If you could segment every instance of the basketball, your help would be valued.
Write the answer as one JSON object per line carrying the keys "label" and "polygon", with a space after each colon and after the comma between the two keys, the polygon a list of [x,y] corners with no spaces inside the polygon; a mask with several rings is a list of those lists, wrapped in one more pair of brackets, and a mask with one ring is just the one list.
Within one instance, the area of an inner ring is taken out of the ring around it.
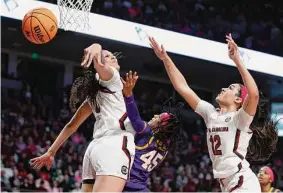
{"label": "basketball", "polygon": [[26,14],[22,22],[22,30],[26,38],[33,43],[38,44],[42,44],[47,43],[52,40],[55,36],[58,30],[57,20],[54,14],[49,9],[43,8],[38,8],[30,11]]}

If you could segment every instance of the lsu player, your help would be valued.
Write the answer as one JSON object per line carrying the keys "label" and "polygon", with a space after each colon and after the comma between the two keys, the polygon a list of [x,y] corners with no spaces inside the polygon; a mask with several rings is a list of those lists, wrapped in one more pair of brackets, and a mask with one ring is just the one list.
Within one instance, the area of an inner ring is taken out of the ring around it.
{"label": "lsu player", "polygon": [[229,50],[228,55],[234,61],[243,80],[244,85],[236,83],[231,85],[227,88],[222,88],[216,99],[221,109],[216,109],[213,105],[200,99],[192,89],[188,85],[184,77],[180,72],[167,54],[163,46],[160,47],[156,41],[150,37],[151,46],[156,54],[163,62],[170,79],[174,87],[184,98],[192,108],[194,110],[203,117],[207,127],[207,143],[211,160],[212,162],[214,178],[218,179],[222,192],[261,192],[260,186],[256,176],[250,168],[246,156],[251,161],[267,161],[276,148],[276,144],[278,137],[276,131],[275,123],[271,121],[266,113],[267,109],[266,100],[262,100],[261,95],[253,78],[242,62],[237,45],[233,40],[230,33],[226,38]]}
{"label": "lsu player", "polygon": [[[84,155],[82,176],[83,180],[82,190],[85,192],[121,192],[128,178],[133,161],[135,150],[134,135],[134,131],[127,116],[125,104],[122,92],[123,85],[120,79],[119,71],[120,67],[116,57],[110,52],[102,49],[101,45],[97,44],[93,44],[85,50],[82,66],[88,69],[83,76],[76,79],[72,87],[70,99],[70,105],[76,112],[70,121],[66,125],[48,151],[43,155],[31,160],[31,165],[35,168],[39,169],[45,165],[49,170],[54,161],[54,156],[61,145],[67,140],[70,135],[74,133],[86,118],[93,113],[96,119],[94,127],[93,140],[89,145]],[[81,106],[76,110],[78,103]]]}
{"label": "lsu player", "polygon": [[123,191],[126,192],[150,192],[147,188],[147,181],[150,175],[150,172],[159,165],[160,165],[166,156],[170,147],[174,144],[181,139],[180,124],[178,117],[179,112],[179,108],[174,112],[164,112],[159,115],[156,115],[147,123],[141,119],[132,91],[135,85],[138,78],[137,74],[130,71],[126,76],[126,81],[122,80],[124,87],[123,92],[128,116],[136,132],[135,136],[136,150],[133,166],[130,173],[130,180],[127,182]]}
{"label": "lsu player", "polygon": [[282,192],[274,187],[273,187],[275,183],[275,176],[273,171],[270,167],[266,166],[265,166],[261,168],[258,173],[258,179],[261,187],[261,191],[264,192],[269,192],[278,193]]}

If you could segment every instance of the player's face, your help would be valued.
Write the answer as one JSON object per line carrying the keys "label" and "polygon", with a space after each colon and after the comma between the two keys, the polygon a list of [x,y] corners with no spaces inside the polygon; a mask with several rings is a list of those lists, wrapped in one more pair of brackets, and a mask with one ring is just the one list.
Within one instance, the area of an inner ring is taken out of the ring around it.
{"label": "player's face", "polygon": [[104,63],[109,65],[117,69],[118,70],[120,70],[120,66],[119,66],[117,58],[110,52],[106,50],[103,50],[102,53],[103,59],[102,59]]}
{"label": "player's face", "polygon": [[161,114],[159,115],[154,115],[154,117],[148,122],[150,123],[148,123],[151,128],[151,129],[155,130],[153,129],[157,128],[161,120]]}
{"label": "player's face", "polygon": [[265,185],[271,183],[272,183],[271,178],[268,172],[263,167],[261,170],[260,168],[260,172],[259,170],[257,177],[258,176],[259,183]]}
{"label": "player's face", "polygon": [[242,100],[241,99],[239,96],[240,85],[238,84],[232,84],[227,88],[222,88],[220,93],[217,95],[216,100],[220,105],[230,106],[233,105],[237,105],[241,104]]}

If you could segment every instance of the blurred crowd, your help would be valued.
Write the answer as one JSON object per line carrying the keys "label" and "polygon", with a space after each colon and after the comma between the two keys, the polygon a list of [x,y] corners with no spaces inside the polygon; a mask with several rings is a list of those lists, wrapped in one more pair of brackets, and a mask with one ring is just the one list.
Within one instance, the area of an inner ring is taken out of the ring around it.
{"label": "blurred crowd", "polygon": [[255,3],[252,1],[226,1],[220,0],[216,1],[202,0],[153,0],[107,0],[105,1],[95,1],[92,8],[92,12],[123,19],[174,31],[186,34],[221,42],[225,41],[223,34],[227,34],[231,31],[233,37],[239,45],[251,49],[283,56],[283,8],[279,6],[279,1],[258,1]]}
{"label": "blurred crowd", "polygon": [[[72,115],[68,108],[68,97],[65,93],[61,99],[60,111],[54,110],[54,98],[37,92],[37,90],[28,86],[24,86],[23,90],[15,90],[2,88],[1,136],[1,191],[8,191],[67,192],[71,191],[75,192],[80,191],[81,181],[83,155],[89,142],[91,141],[92,137],[94,117],[92,115],[67,142],[63,146],[57,153],[55,159],[55,163],[49,172],[45,168],[38,171],[31,168],[29,164],[29,160],[44,153],[50,146],[67,121]],[[211,164],[207,151],[205,135],[203,124],[197,121],[192,123],[187,123],[187,119],[183,124],[183,128],[186,132],[188,144],[184,147],[172,150],[160,167],[154,170],[148,183],[151,191],[159,191],[163,192],[180,191],[190,192],[201,191],[220,191],[219,186],[216,180],[213,179]],[[159,104],[170,94],[165,90],[160,89],[154,98],[149,91],[140,94],[136,97],[138,101],[141,116],[147,120],[155,113],[161,111],[160,106],[154,104]],[[283,161],[279,151],[270,162],[279,175],[279,187],[283,187]],[[258,165],[253,167],[255,173],[258,169]],[[195,130],[198,126],[201,129]]]}
{"label": "blurred crowd", "polygon": [[[283,56],[283,10],[281,1],[273,0],[250,1],[236,0],[227,1],[223,0],[106,0],[104,1],[94,1],[92,7],[91,12],[152,26],[194,36],[216,41],[221,42],[225,41],[223,34],[227,34],[231,32],[233,37],[239,46],[276,55]],[[56,4],[58,0],[40,0]]]}

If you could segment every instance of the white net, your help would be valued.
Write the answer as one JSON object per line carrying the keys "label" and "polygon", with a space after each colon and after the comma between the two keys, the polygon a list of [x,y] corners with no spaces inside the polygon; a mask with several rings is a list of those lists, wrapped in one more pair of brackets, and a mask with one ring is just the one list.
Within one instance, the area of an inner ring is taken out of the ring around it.
{"label": "white net", "polygon": [[58,8],[59,6],[60,18],[60,27],[64,29],[65,30],[75,30],[79,29],[83,30],[88,29],[90,28],[89,21],[89,15],[93,1],[94,0],[57,0]]}

